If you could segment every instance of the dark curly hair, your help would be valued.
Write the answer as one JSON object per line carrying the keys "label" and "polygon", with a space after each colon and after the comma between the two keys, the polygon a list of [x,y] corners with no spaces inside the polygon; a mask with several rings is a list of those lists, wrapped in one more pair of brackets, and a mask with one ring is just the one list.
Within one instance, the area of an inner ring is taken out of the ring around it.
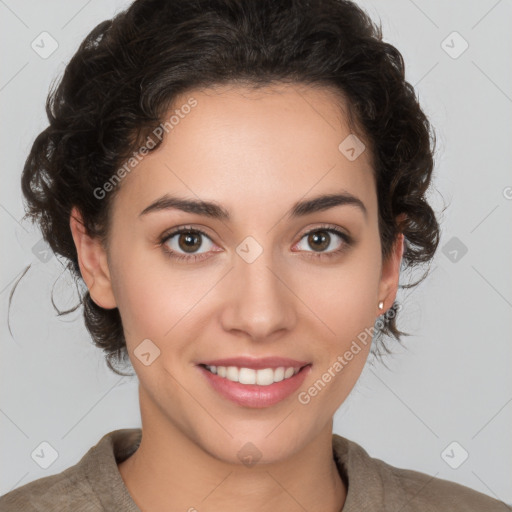
{"label": "dark curly hair", "polygon": [[[276,83],[301,84],[330,88],[347,100],[350,127],[371,150],[378,201],[379,228],[383,259],[387,258],[398,235],[404,233],[405,247],[402,262],[402,269],[431,262],[439,242],[439,225],[426,197],[433,171],[435,135],[417,100],[413,87],[405,79],[403,58],[396,48],[382,40],[382,29],[358,6],[347,0],[135,0],[128,9],[97,25],[84,40],[68,64],[57,88],[51,87],[46,104],[49,126],[37,136],[24,165],[21,182],[26,204],[26,217],[38,222],[44,238],[56,255],[63,256],[76,284],[83,284],[69,223],[72,206],[78,207],[88,234],[108,243],[111,200],[120,187],[116,187],[103,199],[93,192],[110,180],[118,168],[162,121],[177,95],[196,89],[228,84],[262,87]],[[126,375],[116,368],[117,364],[129,362],[120,314],[117,308],[106,310],[94,303],[88,291],[84,290],[76,307],[67,311],[58,311],[59,315],[73,311],[83,304],[85,324],[96,345],[104,350],[108,367],[119,375]],[[396,301],[383,318],[382,327],[375,331],[372,353],[381,355],[380,347],[390,352],[385,343],[375,346],[384,334],[398,339],[407,333],[397,330],[396,319],[400,304]],[[415,286],[427,276],[428,270],[419,281],[401,288]]]}

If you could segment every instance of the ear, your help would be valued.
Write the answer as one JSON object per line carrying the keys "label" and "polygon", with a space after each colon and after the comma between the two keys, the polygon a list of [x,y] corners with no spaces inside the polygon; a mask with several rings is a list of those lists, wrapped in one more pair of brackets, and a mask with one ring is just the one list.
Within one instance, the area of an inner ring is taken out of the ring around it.
{"label": "ear", "polygon": [[[384,306],[382,310],[377,308],[377,315],[382,315],[390,308],[395,300],[399,284],[400,270],[404,247],[404,236],[401,231],[397,236],[391,252],[389,256],[383,263],[381,271],[381,276],[378,293],[377,302],[384,301]],[[406,218],[406,214],[404,212],[397,217],[398,226]]]}
{"label": "ear", "polygon": [[88,288],[92,299],[99,306],[105,309],[112,309],[117,307],[111,284],[111,279],[107,259],[107,255],[99,239],[89,236],[86,231],[81,214],[77,208],[73,207],[70,216],[70,227],[77,251],[78,261],[82,277]]}

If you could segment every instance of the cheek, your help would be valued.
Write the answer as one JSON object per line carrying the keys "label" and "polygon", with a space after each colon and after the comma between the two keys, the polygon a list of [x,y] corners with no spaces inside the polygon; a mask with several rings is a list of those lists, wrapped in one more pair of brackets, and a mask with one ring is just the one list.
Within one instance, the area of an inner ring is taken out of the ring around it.
{"label": "cheek", "polygon": [[355,337],[366,328],[374,325],[376,318],[377,295],[379,283],[380,269],[380,264],[378,259],[372,256],[371,252],[364,254],[360,252],[351,256],[350,260],[346,260],[338,267],[334,267],[325,272],[324,277],[316,275],[301,279],[302,294],[307,297],[312,309],[326,325],[325,334],[338,341],[335,345],[338,350],[343,348],[344,344]]}
{"label": "cheek", "polygon": [[[315,371],[310,380],[312,396],[323,396],[314,400],[316,407],[324,407],[328,414],[333,413],[346,398],[359,378],[370,351],[374,324],[376,320],[376,302],[380,273],[380,262],[373,249],[366,252],[360,251],[349,260],[348,259],[335,270],[331,269],[326,275],[329,279],[320,279],[321,276],[310,276],[301,283],[303,294],[307,290],[308,303],[320,319],[322,336],[315,340],[318,360]],[[324,413],[319,410],[319,414],[323,417]]]}
{"label": "cheek", "polygon": [[178,270],[162,256],[155,257],[154,253],[150,262],[146,253],[133,251],[128,256],[116,260],[115,272],[111,272],[114,292],[122,319],[126,340],[131,352],[144,339],[152,339],[162,352],[171,341],[175,350],[183,336],[183,330],[187,330],[200,311],[203,304],[205,295],[215,284],[218,279],[214,272],[195,272],[191,270]]}
{"label": "cheek", "polygon": [[130,252],[126,252],[121,256],[116,254],[114,269],[111,273],[112,279],[112,284],[122,321],[126,339],[132,350],[135,344],[147,338],[152,339],[161,338],[163,332],[171,328],[173,324],[173,318],[169,316],[169,312],[179,302],[178,298],[181,291],[170,283],[162,273],[161,269],[153,263],[146,262],[143,254],[132,249]]}
{"label": "cheek", "polygon": [[[367,360],[371,348],[373,328],[375,321],[374,313],[373,288],[369,282],[364,285],[359,280],[354,291],[341,293],[337,287],[337,295],[332,295],[331,299],[318,298],[324,302],[320,317],[329,328],[321,328],[325,335],[315,339],[315,352],[316,362],[314,369],[303,390],[303,395],[298,397],[301,404],[306,404],[311,417],[315,417],[319,425],[333,415],[349,395],[359,378]],[[333,287],[341,282],[350,284],[341,278],[338,283],[332,283]]]}

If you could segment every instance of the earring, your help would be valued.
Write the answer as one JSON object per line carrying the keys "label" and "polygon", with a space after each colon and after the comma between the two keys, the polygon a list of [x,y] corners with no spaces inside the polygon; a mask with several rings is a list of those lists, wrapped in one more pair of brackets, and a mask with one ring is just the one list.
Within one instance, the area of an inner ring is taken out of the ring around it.
{"label": "earring", "polygon": [[378,305],[378,306],[381,311],[384,307],[384,302],[382,301],[380,301]]}

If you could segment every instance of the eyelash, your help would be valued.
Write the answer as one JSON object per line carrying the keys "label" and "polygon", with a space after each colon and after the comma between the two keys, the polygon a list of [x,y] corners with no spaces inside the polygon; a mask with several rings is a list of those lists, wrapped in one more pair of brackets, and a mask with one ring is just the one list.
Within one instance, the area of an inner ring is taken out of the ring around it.
{"label": "eyelash", "polygon": [[[158,245],[162,247],[166,256],[174,260],[181,261],[185,261],[193,263],[197,261],[203,260],[209,257],[207,254],[195,255],[196,254],[182,255],[172,250],[168,249],[165,245],[167,241],[177,234],[188,233],[198,233],[210,239],[211,239],[207,233],[198,228],[187,227],[185,226],[164,234],[159,240]],[[332,258],[340,254],[353,244],[353,239],[345,233],[329,225],[323,225],[304,233],[300,238],[301,241],[306,236],[316,232],[322,232],[322,231],[334,234],[340,237],[344,242],[341,248],[330,252],[322,253],[310,253],[309,257],[322,259],[323,258]]]}

